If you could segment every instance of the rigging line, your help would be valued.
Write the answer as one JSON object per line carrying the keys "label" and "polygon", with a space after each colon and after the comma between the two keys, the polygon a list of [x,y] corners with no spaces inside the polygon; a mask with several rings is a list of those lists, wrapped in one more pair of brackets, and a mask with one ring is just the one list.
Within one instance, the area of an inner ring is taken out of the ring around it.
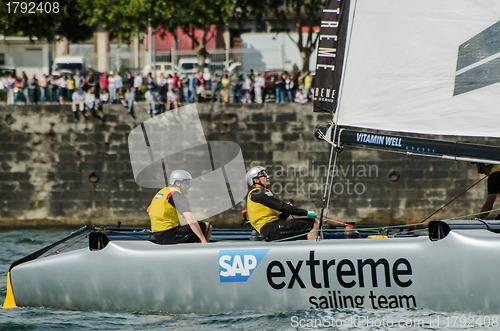
{"label": "rigging line", "polygon": [[464,194],[472,188],[478,184],[483,180],[489,176],[485,176],[482,178],[474,184],[461,193],[453,199],[444,205],[426,218],[421,222],[424,223],[431,217],[443,209],[458,198]]}
{"label": "rigging line", "polygon": [[[319,224],[321,231],[323,228],[322,221],[325,209],[326,203],[327,190],[330,173],[334,149],[334,148],[333,144],[331,147],[329,160],[327,176],[324,188],[323,198],[321,211],[320,213]],[[319,237],[319,232],[318,235]]]}
{"label": "rigging line", "polygon": [[476,216],[481,215],[487,213],[493,212],[500,211],[500,208],[496,209],[491,209],[493,210],[477,213],[466,215],[461,216],[453,218],[443,219],[446,220],[457,220],[463,218],[469,218],[473,216]]}
{"label": "rigging line", "polygon": [[332,220],[334,219],[328,219],[330,218],[323,217],[323,219],[328,221],[340,224],[346,226],[347,224],[343,222]]}
{"label": "rigging line", "polygon": [[329,185],[329,189],[327,201],[326,211],[326,215],[328,215],[329,206],[333,184],[334,178],[338,153],[338,151],[335,151],[335,156],[333,165],[332,169],[332,173],[331,180]]}

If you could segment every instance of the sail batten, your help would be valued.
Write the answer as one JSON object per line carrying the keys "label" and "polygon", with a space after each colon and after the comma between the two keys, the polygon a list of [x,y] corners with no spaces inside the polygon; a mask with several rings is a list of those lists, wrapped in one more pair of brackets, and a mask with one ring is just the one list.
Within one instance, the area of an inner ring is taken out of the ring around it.
{"label": "sail batten", "polygon": [[420,0],[416,1],[358,0],[350,3],[350,17],[346,35],[349,51],[343,64],[343,77],[341,93],[337,104],[336,125],[347,127],[429,135],[442,135],[488,137],[500,137],[500,1],[496,0]]}

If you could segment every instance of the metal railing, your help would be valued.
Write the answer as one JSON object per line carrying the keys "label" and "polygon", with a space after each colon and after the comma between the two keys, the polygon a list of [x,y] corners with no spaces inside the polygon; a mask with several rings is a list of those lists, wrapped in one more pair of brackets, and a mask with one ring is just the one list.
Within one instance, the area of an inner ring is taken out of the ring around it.
{"label": "metal railing", "polygon": [[[171,72],[175,70],[180,70],[178,64],[180,59],[197,57],[197,53],[193,51],[163,52],[156,52],[153,57],[152,71],[150,69],[148,52],[136,53],[132,52],[127,48],[113,50],[106,56],[108,70],[117,71],[129,71],[133,74],[137,72],[145,77],[150,70],[154,75],[160,72]],[[234,48],[232,49],[217,49],[209,51],[210,69],[223,73],[226,68],[233,62],[237,62],[241,63],[240,71],[248,72],[252,69],[259,72],[267,70],[278,69],[273,66],[271,69],[265,62],[261,53],[254,49]],[[91,63],[93,68],[99,71],[98,63],[102,63],[102,54],[91,53],[76,49],[71,54],[85,57],[88,63]],[[272,51],[271,57],[278,59],[283,58],[282,49],[278,48]]]}

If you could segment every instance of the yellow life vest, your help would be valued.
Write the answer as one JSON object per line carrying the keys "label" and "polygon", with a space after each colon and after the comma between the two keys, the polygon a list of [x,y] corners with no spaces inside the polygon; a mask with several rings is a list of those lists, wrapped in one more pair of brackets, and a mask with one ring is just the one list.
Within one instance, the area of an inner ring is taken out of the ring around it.
{"label": "yellow life vest", "polygon": [[167,230],[176,227],[180,225],[180,221],[178,213],[176,209],[168,202],[168,198],[175,192],[180,192],[178,188],[165,187],[158,192],[152,200],[150,206],[149,212],[149,216],[151,221],[151,230],[154,232],[158,232]]}
{"label": "yellow life vest", "polygon": [[495,172],[500,172],[500,165],[496,165],[491,169],[490,174],[490,175]]}
{"label": "yellow life vest", "polygon": [[266,224],[276,220],[279,216],[279,212],[276,210],[266,206],[260,203],[253,202],[250,198],[250,194],[255,191],[261,188],[253,188],[249,193],[247,199],[247,209],[248,215],[250,222],[255,229],[260,233],[261,227]]}

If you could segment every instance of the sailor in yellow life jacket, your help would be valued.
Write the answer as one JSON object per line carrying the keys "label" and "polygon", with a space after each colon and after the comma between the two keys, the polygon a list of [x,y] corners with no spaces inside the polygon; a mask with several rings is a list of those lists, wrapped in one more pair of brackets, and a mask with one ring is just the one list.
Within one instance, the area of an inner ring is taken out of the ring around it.
{"label": "sailor in yellow life jacket", "polygon": [[[292,239],[305,239],[306,235],[308,240],[314,240],[318,234],[319,222],[316,218],[317,214],[312,211],[308,211],[304,209],[297,208],[276,198],[271,191],[267,188],[271,183],[264,167],[257,166],[252,168],[247,172],[246,177],[247,183],[253,187],[249,193],[247,199],[247,211],[250,222],[255,229],[261,234],[262,238],[268,241],[293,237]],[[304,218],[292,219],[287,219],[289,215],[308,216]],[[300,238],[295,236],[303,234]]]}
{"label": "sailor in yellow life jacket", "polygon": [[[196,242],[207,243],[210,239],[212,228],[209,223],[196,221],[190,209],[189,203],[185,196],[191,187],[192,176],[187,171],[181,170],[174,170],[169,177],[169,187],[165,187],[156,194],[147,210],[151,221],[151,228],[154,237],[158,243],[163,244],[191,243]],[[184,216],[189,224],[180,226],[180,218]]]}
{"label": "sailor in yellow life jacket", "polygon": [[[481,163],[477,163],[476,165],[478,173],[487,175],[488,177],[487,195],[486,200],[481,209],[482,214],[477,217],[483,220],[487,216],[492,209],[497,196],[500,192],[500,165],[494,165]],[[500,213],[496,218],[497,220],[500,219]]]}

